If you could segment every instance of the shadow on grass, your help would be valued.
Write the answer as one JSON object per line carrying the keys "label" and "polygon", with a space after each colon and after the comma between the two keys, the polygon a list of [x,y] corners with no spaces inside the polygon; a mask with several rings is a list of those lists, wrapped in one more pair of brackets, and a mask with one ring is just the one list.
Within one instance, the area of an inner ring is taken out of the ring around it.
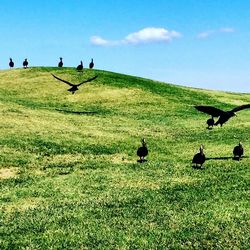
{"label": "shadow on grass", "polygon": [[[208,160],[229,160],[227,159],[237,160],[238,162],[239,158],[237,157],[228,156],[230,157],[225,156],[227,157],[210,157],[205,159]],[[250,158],[247,156],[242,156],[241,159],[244,158]]]}
{"label": "shadow on grass", "polygon": [[99,113],[96,111],[74,111],[68,110],[54,109],[57,111],[65,113],[80,115],[94,115]]}

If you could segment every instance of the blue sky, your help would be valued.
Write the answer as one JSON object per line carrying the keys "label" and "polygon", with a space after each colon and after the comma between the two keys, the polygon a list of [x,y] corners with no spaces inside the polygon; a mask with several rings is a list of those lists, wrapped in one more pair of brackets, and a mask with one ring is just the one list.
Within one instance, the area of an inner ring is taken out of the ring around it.
{"label": "blue sky", "polygon": [[77,66],[81,59],[86,67],[91,58],[94,58],[96,68],[144,77],[176,84],[201,88],[214,89],[242,92],[250,92],[250,1],[246,0],[110,0],[28,0],[24,1],[16,0],[1,0],[0,13],[0,29],[1,33],[0,46],[0,69],[8,69],[8,58],[12,57],[16,67],[20,67],[24,58],[28,58],[31,66],[56,66],[61,56],[63,57],[65,66]]}

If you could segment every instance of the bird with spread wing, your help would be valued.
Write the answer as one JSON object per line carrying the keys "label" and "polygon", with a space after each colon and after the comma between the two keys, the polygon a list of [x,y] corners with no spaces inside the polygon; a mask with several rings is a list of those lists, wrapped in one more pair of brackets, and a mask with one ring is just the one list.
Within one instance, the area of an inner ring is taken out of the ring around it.
{"label": "bird with spread wing", "polygon": [[[207,121],[208,126],[211,126],[220,124],[221,127],[224,123],[225,123],[232,117],[236,115],[236,112],[249,108],[250,108],[250,104],[246,104],[233,108],[232,110],[226,111],[222,110],[212,106],[194,106],[197,110],[210,115],[213,117]],[[216,122],[212,124],[211,120],[212,121],[214,117],[219,117],[217,121]]]}
{"label": "bird with spread wing", "polygon": [[79,86],[85,83],[90,82],[96,79],[98,77],[96,76],[95,76],[86,80],[83,81],[78,84],[74,84],[68,81],[62,79],[58,77],[53,74],[51,75],[58,80],[63,82],[71,86],[72,87],[67,90],[73,93],[72,94],[76,93],[74,92],[77,91]]}

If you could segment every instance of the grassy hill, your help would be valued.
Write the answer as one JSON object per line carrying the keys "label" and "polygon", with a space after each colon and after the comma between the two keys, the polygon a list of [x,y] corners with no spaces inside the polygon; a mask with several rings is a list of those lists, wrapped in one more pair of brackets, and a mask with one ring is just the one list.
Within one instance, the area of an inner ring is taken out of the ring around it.
{"label": "grassy hill", "polygon": [[[238,94],[187,88],[105,71],[85,69],[82,74],[71,68],[38,68],[7,70],[0,71],[0,202],[0,249],[249,249],[249,185],[250,143],[250,110],[241,111],[224,126],[207,131],[205,122],[209,118],[192,107],[197,104],[214,105],[220,108],[228,109],[241,104],[250,103],[250,94]],[[67,91],[67,85],[54,79],[50,73],[76,83],[98,74],[98,79],[83,86],[73,95]],[[200,144],[204,144],[206,156],[213,159],[206,161],[204,170],[194,170],[191,166],[192,157],[198,151]],[[143,164],[137,163],[136,151],[142,137],[146,138],[149,150],[148,162]],[[238,162],[231,159],[233,147],[240,141],[243,143],[247,157]]]}

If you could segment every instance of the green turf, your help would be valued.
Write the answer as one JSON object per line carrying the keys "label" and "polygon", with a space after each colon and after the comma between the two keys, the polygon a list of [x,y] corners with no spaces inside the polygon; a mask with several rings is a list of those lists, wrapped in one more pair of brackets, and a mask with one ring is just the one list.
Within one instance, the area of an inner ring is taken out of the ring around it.
{"label": "green turf", "polygon": [[[4,70],[0,71],[0,188],[0,249],[249,249],[249,185],[250,141],[250,110],[241,111],[221,128],[216,126],[213,130],[207,130],[205,122],[209,117],[195,110],[192,105],[214,105],[220,108],[227,109],[250,102],[250,94],[238,94],[187,88],[105,71],[85,69],[82,74],[71,68],[62,68],[38,67],[26,69]],[[204,144],[206,156],[212,158],[228,157],[228,159],[213,159],[206,161],[204,170],[194,170],[191,166],[192,157],[198,151],[200,144]],[[52,78],[51,73],[76,83],[98,74],[96,80],[80,87],[74,95],[67,91],[69,86]],[[136,151],[142,137],[146,138],[149,150],[148,162],[143,164],[137,163]],[[239,162],[231,159],[233,148],[239,141],[243,142],[246,157]]]}

